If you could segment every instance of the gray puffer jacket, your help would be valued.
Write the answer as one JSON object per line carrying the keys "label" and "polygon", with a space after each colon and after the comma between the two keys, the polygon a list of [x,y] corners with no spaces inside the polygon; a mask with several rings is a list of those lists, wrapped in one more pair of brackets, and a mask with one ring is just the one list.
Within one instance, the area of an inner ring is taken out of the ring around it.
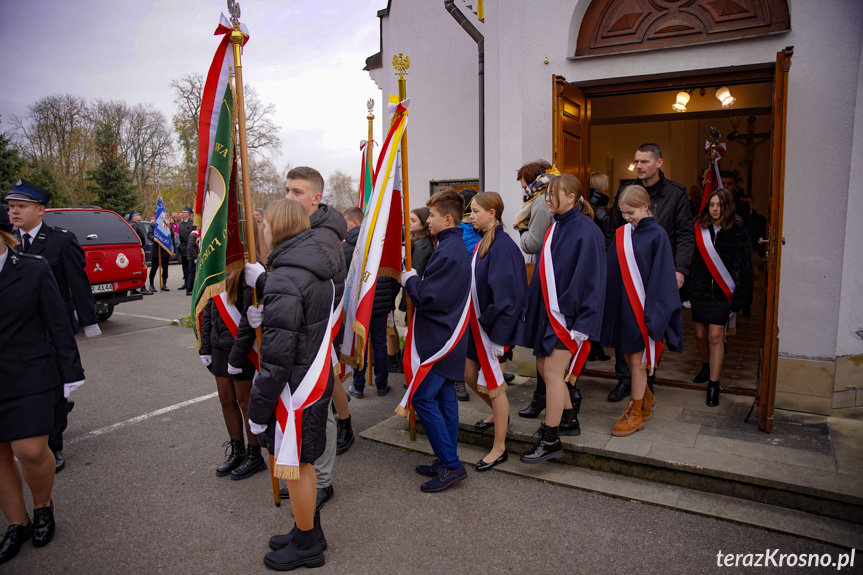
{"label": "gray puffer jacket", "polygon": [[[341,250],[332,250],[312,228],[276,246],[269,258],[270,271],[263,287],[263,334],[260,357],[260,374],[254,381],[249,401],[248,414],[251,420],[259,424],[268,423],[267,431],[260,436],[263,445],[272,453],[276,406],[286,383],[294,393],[306,374],[327,332],[333,297],[333,282],[343,258]],[[325,429],[333,382],[332,370],[328,370],[329,378],[325,392],[319,400],[303,412],[301,462],[313,462],[322,454],[325,444]]]}

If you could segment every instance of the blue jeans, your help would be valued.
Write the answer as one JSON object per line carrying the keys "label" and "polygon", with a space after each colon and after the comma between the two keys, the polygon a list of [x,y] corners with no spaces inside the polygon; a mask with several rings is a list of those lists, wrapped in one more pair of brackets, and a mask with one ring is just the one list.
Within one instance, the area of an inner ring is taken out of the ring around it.
{"label": "blue jeans", "polygon": [[[388,359],[386,338],[387,334],[387,315],[373,316],[370,319],[368,338],[373,354],[375,378],[376,387],[381,390],[385,389],[388,384],[388,378],[387,361]],[[364,389],[366,379],[365,375],[366,373],[367,361],[363,368],[354,370],[353,382],[354,388],[360,391]]]}
{"label": "blue jeans", "polygon": [[419,418],[435,454],[443,467],[452,471],[462,466],[457,453],[458,427],[459,423],[458,410],[458,404],[454,388],[454,380],[445,379],[431,370],[413,396],[412,404]]}

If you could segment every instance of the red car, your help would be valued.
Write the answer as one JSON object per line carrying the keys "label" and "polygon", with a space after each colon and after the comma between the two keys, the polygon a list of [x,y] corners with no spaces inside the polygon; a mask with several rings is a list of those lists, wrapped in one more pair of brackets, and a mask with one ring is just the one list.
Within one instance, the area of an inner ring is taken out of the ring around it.
{"label": "red car", "polygon": [[115,212],[96,208],[59,208],[47,210],[42,218],[45,224],[68,230],[74,233],[85,253],[87,275],[90,281],[99,321],[105,321],[112,315],[115,304],[143,299],[143,295],[130,292],[144,286],[147,272],[144,253],[138,236],[125,220]]}

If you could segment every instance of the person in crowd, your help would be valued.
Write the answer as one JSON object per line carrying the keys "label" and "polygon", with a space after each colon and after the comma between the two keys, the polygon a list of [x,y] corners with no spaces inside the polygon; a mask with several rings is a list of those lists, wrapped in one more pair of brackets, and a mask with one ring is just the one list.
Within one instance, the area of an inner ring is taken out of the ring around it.
{"label": "person in crowd", "polygon": [[738,179],[735,173],[729,170],[721,170],[720,175],[722,182],[722,187],[728,190],[734,201],[737,215],[741,220],[743,228],[748,230],[750,225],[751,206],[742,198],[745,194],[744,190],[738,186]]}
{"label": "person in crowd", "polygon": [[[618,190],[618,194],[629,185],[638,185],[646,189],[649,195],[652,216],[670,239],[674,261],[678,290],[683,288],[695,247],[692,213],[686,192],[685,186],[666,178],[661,168],[663,164],[662,149],[654,143],[646,143],[639,146],[634,153],[634,164],[638,176],[637,180],[627,182]],[[608,401],[619,402],[631,394],[631,380],[629,367],[624,358],[624,353],[616,349],[615,370],[618,380],[616,387],[608,394]],[[615,204],[612,210],[612,231],[614,232],[626,222],[619,207],[619,200],[615,197]],[[653,375],[648,380],[648,384],[652,389]]]}
{"label": "person in crowd", "polygon": [[477,232],[472,225],[470,220],[471,212],[471,204],[473,199],[477,193],[474,189],[468,188],[459,192],[463,199],[465,204],[465,211],[460,226],[462,233],[462,237],[469,255],[473,254],[475,247],[479,242],[480,238]]}
{"label": "person in crowd", "polygon": [[464,378],[468,385],[492,410],[492,416],[476,423],[478,429],[494,428],[494,443],[490,452],[474,465],[477,471],[487,471],[508,459],[505,443],[509,417],[509,402],[505,392],[507,385],[504,380],[502,366],[506,349],[521,343],[524,333],[524,318],[527,308],[527,281],[523,257],[518,247],[505,231],[502,222],[504,204],[499,194],[492,192],[478,193],[473,199],[471,221],[482,239],[472,257],[471,294],[471,310],[469,320],[467,359]]}
{"label": "person in crowd", "polygon": [[698,248],[693,256],[689,279],[693,321],[695,325],[696,341],[702,362],[701,370],[692,381],[699,383],[707,382],[706,404],[712,407],[719,406],[720,377],[725,351],[725,331],[731,314],[739,312],[747,302],[752,291],[750,249],[749,236],[743,228],[742,220],[737,214],[733,198],[729,190],[721,188],[711,194],[696,223],[696,241]]}
{"label": "person in crowd", "polygon": [[[256,232],[261,238],[263,233],[263,222],[264,224],[263,211],[261,208],[255,208],[253,212],[253,218],[256,223]],[[260,251],[261,256],[260,261],[266,262],[270,252],[270,247],[265,245],[262,240]]]}
{"label": "person in crowd", "polygon": [[[149,290],[155,294],[158,290],[154,285],[154,279],[161,268],[161,280],[160,291],[171,291],[167,284],[169,272],[169,266],[171,254],[158,242],[153,240],[157,223],[153,222],[148,232],[148,238],[152,244],[151,261],[149,276]],[[167,229],[171,229],[170,223]]]}
{"label": "person in crowd", "polygon": [[[342,214],[322,202],[324,187],[323,177],[316,169],[306,166],[293,168],[288,172],[286,180],[286,199],[293,199],[303,205],[309,218],[312,230],[320,245],[325,246],[328,255],[338,262],[338,268],[333,279],[335,286],[334,312],[342,299],[345,287],[346,269],[342,243],[346,236],[346,222]],[[315,463],[318,481],[317,485],[316,508],[319,509],[335,495],[332,485],[332,472],[337,452],[339,432],[336,415],[343,422],[349,420],[348,398],[343,385],[333,387],[332,400],[337,414],[330,412],[327,422],[326,447],[322,455]],[[262,275],[262,282],[267,281],[264,266],[259,263],[246,263],[248,285],[255,285],[254,280],[258,275]],[[334,349],[339,350],[341,341],[337,336]],[[274,249],[274,244],[265,240],[265,243]],[[267,261],[271,264],[272,255]],[[283,493],[288,496],[287,490]]]}
{"label": "person in crowd", "polygon": [[[605,245],[606,250],[610,244],[612,234],[611,225],[611,214],[608,208],[610,198],[608,194],[609,188],[609,179],[607,175],[599,172],[592,172],[589,179],[590,187],[590,203],[594,211],[594,221],[597,225],[605,238]],[[606,353],[598,341],[590,341],[590,352],[588,356],[588,361],[606,361],[612,359]]]}
{"label": "person in crowd", "polygon": [[[269,452],[278,456],[274,474],[286,479],[295,525],[289,533],[270,538],[271,551],[265,555],[264,563],[273,570],[290,570],[300,566],[313,567],[323,565],[326,542],[316,504],[316,474],[314,464],[323,455],[327,441],[327,429],[334,378],[330,362],[326,360],[313,371],[313,359],[323,351],[329,358],[331,307],[336,298],[334,280],[343,265],[343,253],[331,249],[324,238],[312,228],[306,206],[294,199],[274,201],[267,209],[264,230],[264,241],[273,248],[268,261],[270,272],[263,278],[258,267],[247,263],[246,281],[263,292],[262,305],[247,312],[251,328],[263,325],[260,372],[254,381],[249,402],[249,419],[252,432],[257,432]],[[296,442],[296,462],[275,453],[275,434],[277,407],[285,386],[289,386],[292,396],[306,394],[308,403],[303,403],[300,430],[289,422],[281,442]],[[307,388],[311,383],[318,393],[312,395]],[[315,383],[326,380],[321,390]]]}
{"label": "person in crowd", "polygon": [[[196,275],[196,266],[200,251],[200,230],[196,227],[190,232],[186,247],[186,256],[189,268],[189,272],[187,276],[186,289],[186,295],[190,297],[193,293]],[[256,244],[257,245],[258,233],[256,228],[255,232]]]}
{"label": "person in crowd", "polygon": [[[401,280],[414,307],[414,315],[405,346],[411,362],[405,364],[409,389],[402,404],[412,402],[437,459],[430,465],[421,465],[416,468],[418,473],[431,478],[420,486],[425,493],[441,491],[466,478],[467,473],[457,454],[459,416],[454,384],[464,377],[467,343],[464,333],[467,327],[467,308],[470,296],[470,259],[464,247],[460,225],[464,211],[464,199],[454,190],[442,190],[428,200],[430,231],[437,239],[437,246],[420,279],[416,270],[403,271]],[[399,405],[406,411],[407,405]]]}
{"label": "person in crowd", "polygon": [[[5,197],[9,210],[8,215],[13,225],[17,227],[16,236],[20,246],[19,252],[40,256],[49,262],[62,299],[65,305],[66,315],[74,334],[78,333],[80,324],[86,338],[90,339],[101,335],[90,283],[85,268],[86,264],[85,255],[74,233],[59,227],[44,225],[42,217],[52,197],[51,192],[22,178]],[[55,473],[65,469],[66,462],[63,452],[63,433],[67,426],[69,414],[76,404],[65,397],[60,388],[56,388],[54,400],[54,427],[50,435],[48,444],[55,457]]]}
{"label": "person in crowd", "polygon": [[[539,160],[522,165],[517,172],[517,179],[520,183],[523,191],[523,203],[514,221],[514,228],[520,233],[520,246],[523,252],[529,256],[526,272],[529,282],[533,276],[534,267],[546,233],[553,222],[551,213],[545,200],[545,191],[554,174],[548,172],[553,168],[546,160]],[[517,413],[524,418],[537,418],[546,406],[546,385],[541,372],[537,367],[536,388],[528,406]]]}
{"label": "person in crowd", "polygon": [[181,264],[183,276],[183,288],[187,288],[188,284],[189,268],[189,262],[187,254],[188,250],[188,241],[190,233],[196,228],[192,218],[193,210],[189,207],[184,207],[180,213],[179,218],[177,223],[179,242],[176,249],[179,251],[179,259]]}
{"label": "person in crowd", "polygon": [[703,193],[702,187],[695,185],[689,187],[688,193],[690,210],[693,218],[694,220],[700,212],[701,201]]}
{"label": "person in crowd", "polygon": [[[215,378],[223,416],[229,437],[226,447],[226,460],[216,468],[216,476],[221,477],[230,475],[232,480],[244,480],[267,468],[257,436],[249,431],[243,423],[248,421],[248,403],[255,367],[248,355],[236,357],[232,354],[241,321],[252,302],[252,290],[242,282],[243,274],[237,271],[230,273],[226,281],[226,291],[210,299],[204,308],[202,315],[199,355],[203,363]],[[248,339],[254,339],[254,331],[246,330]],[[248,447],[244,442],[244,427],[248,438]]]}
{"label": "person in crowd", "polygon": [[674,257],[668,235],[651,212],[651,198],[644,186],[632,185],[624,188],[618,193],[618,209],[627,223],[618,229],[607,253],[607,285],[601,342],[618,350],[628,365],[632,380],[631,398],[611,434],[615,436],[628,436],[644,428],[644,422],[651,418],[656,401],[647,381],[648,374],[654,371],[662,353],[664,339],[667,347],[674,351],[683,352],[682,308],[678,292],[679,286]]}
{"label": "person in crowd", "polygon": [[[15,252],[13,248],[18,245],[6,208],[0,205],[0,310],[0,359],[3,375],[0,379],[0,509],[9,525],[0,544],[0,565],[16,557],[25,542],[31,540],[36,548],[47,545],[55,534],[55,523],[52,491],[55,475],[55,459],[49,446],[49,434],[53,432],[56,390],[65,397],[83,384],[85,378],[75,340],[58,286],[47,260],[41,256]],[[28,515],[23,487],[25,481],[30,490],[33,504],[33,522]]]}
{"label": "person in crowd", "polygon": [[521,456],[521,462],[534,464],[561,457],[564,452],[559,435],[580,435],[578,412],[567,389],[566,380],[574,381],[578,376],[588,353],[588,338],[599,339],[602,324],[605,283],[605,252],[604,237],[592,220],[594,213],[589,201],[584,198],[581,184],[577,178],[569,174],[563,174],[550,181],[544,197],[555,223],[546,238],[531,282],[524,344],[532,348],[537,359],[537,369],[545,378],[547,400],[545,420],[538,430],[539,437],[535,446]]}
{"label": "person in crowd", "polygon": [[[142,248],[146,245],[146,233],[141,223],[142,217],[140,213],[133,210],[128,216],[127,220],[130,226],[133,230],[138,235]],[[137,290],[131,290],[131,293],[140,293],[143,295],[152,295],[153,292],[146,288],[146,284]]]}

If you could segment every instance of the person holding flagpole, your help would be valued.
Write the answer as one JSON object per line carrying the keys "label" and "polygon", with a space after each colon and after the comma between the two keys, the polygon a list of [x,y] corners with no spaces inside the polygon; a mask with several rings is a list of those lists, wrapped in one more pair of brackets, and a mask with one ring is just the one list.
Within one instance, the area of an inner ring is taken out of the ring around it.
{"label": "person holding flagpole", "polygon": [[644,428],[644,422],[650,419],[656,402],[652,391],[647,384],[648,375],[653,374],[663,351],[663,340],[671,350],[681,352],[683,348],[682,310],[678,292],[678,279],[676,275],[675,260],[668,235],[651,213],[651,198],[646,189],[636,184],[623,188],[618,194],[618,205],[620,213],[627,223],[617,229],[607,254],[607,286],[601,343],[622,352],[631,375],[631,398],[611,434],[615,436],[628,436]]}
{"label": "person holding flagpole", "polygon": [[546,233],[531,283],[524,345],[532,346],[537,360],[537,368],[546,381],[546,408],[545,421],[538,430],[539,437],[534,447],[523,454],[520,459],[525,463],[534,464],[562,457],[564,453],[560,435],[580,435],[577,411],[566,384],[575,383],[590,351],[589,339],[598,339],[601,330],[605,289],[605,247],[603,235],[593,221],[593,208],[584,197],[580,180],[569,174],[563,174],[549,181],[544,199],[555,221]]}
{"label": "person holding flagpole", "polygon": [[721,388],[719,380],[724,358],[724,344],[727,325],[732,314],[739,312],[745,306],[752,291],[750,271],[750,240],[737,213],[733,195],[725,188],[720,188],[710,194],[707,204],[701,211],[696,221],[695,232],[697,246],[690,269],[689,288],[697,346],[703,363],[701,370],[694,380],[699,383],[708,382],[706,404],[712,407],[718,406]]}
{"label": "person holding flagpole", "polygon": [[476,471],[487,471],[508,459],[505,443],[509,417],[509,403],[505,391],[507,387],[501,367],[506,349],[521,343],[524,333],[528,288],[526,273],[520,249],[506,233],[502,223],[504,205],[500,195],[495,192],[482,192],[472,198],[470,219],[481,239],[472,256],[470,328],[464,378],[467,384],[493,411],[492,421],[482,420],[475,425],[479,429],[494,428],[494,444],[489,454],[475,464]]}
{"label": "person holding flagpole", "polygon": [[149,275],[150,290],[155,293],[157,291],[154,285],[154,280],[159,269],[161,269],[161,291],[170,291],[167,285],[170,258],[173,254],[173,234],[162,198],[159,193],[153,224],[148,232],[148,237],[153,243],[151,262],[151,267]]}

